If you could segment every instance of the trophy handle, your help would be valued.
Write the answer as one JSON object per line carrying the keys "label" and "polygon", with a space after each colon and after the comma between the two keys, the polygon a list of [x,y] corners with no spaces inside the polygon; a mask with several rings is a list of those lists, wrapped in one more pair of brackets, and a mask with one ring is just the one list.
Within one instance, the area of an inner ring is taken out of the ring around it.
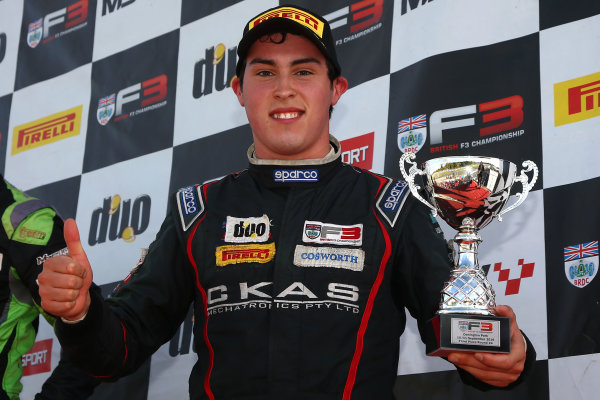
{"label": "trophy handle", "polygon": [[[523,162],[522,166],[525,168],[515,180],[516,181],[521,182],[523,189],[522,193],[516,193],[517,199],[515,203],[501,211],[497,215],[498,220],[502,222],[502,215],[515,208],[521,204],[526,198],[529,192],[532,188],[537,180],[538,174],[538,169],[535,163],[529,160]],[[528,177],[525,173],[533,170],[533,175],[531,181],[529,181]]]}
{"label": "trophy handle", "polygon": [[[426,175],[425,172],[417,168],[416,162],[412,161],[417,157],[414,153],[405,153],[400,157],[399,163],[400,171],[406,182],[407,182],[412,194],[420,201],[430,208],[433,212],[433,216],[437,218],[437,208],[432,205],[420,195],[418,190],[422,188],[414,183],[414,179],[416,175]],[[411,168],[410,166],[408,174],[405,170],[405,163],[411,164]]]}

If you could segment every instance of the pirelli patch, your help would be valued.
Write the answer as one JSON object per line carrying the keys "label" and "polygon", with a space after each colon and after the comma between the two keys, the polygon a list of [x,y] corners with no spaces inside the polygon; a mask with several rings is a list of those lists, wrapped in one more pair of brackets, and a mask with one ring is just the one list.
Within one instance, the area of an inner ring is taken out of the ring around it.
{"label": "pirelli patch", "polygon": [[178,209],[182,225],[184,231],[187,231],[204,211],[204,202],[200,191],[201,187],[200,185],[193,185],[195,186],[190,186],[179,189],[176,194]]}
{"label": "pirelli patch", "polygon": [[394,227],[403,206],[410,192],[408,185],[405,181],[399,180],[394,180],[390,179],[376,203],[376,206],[384,218],[389,223],[391,227]]}
{"label": "pirelli patch", "polygon": [[220,267],[226,266],[231,264],[246,263],[265,263],[270,262],[274,258],[276,250],[275,247],[275,243],[270,243],[266,244],[252,244],[230,245],[220,246],[216,248],[216,265]]}

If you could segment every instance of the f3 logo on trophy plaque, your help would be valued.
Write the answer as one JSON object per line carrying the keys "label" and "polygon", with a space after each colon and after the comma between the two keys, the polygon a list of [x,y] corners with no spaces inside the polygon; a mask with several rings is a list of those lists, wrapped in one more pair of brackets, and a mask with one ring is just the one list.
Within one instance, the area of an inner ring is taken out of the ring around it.
{"label": "f3 logo on trophy plaque", "polygon": [[[427,345],[426,353],[430,356],[445,356],[454,351],[510,353],[510,318],[494,315],[496,306],[494,290],[478,264],[477,249],[482,239],[477,232],[490,223],[495,216],[501,221],[501,216],[522,203],[537,180],[538,168],[532,161],[525,161],[520,176],[516,176],[517,166],[513,163],[502,159],[477,156],[460,156],[436,158],[423,163],[423,170],[417,169],[414,153],[405,153],[400,159],[400,170],[414,196],[433,210],[433,216],[438,215],[458,232],[453,240],[456,245],[454,265],[449,281],[445,284],[441,294],[441,302],[435,317],[430,320],[430,327],[435,335],[436,346]],[[503,209],[510,195],[511,188],[515,182],[521,182],[523,191],[516,194],[517,202]],[[424,193],[428,200],[421,195],[419,185],[414,182],[416,175],[421,175],[425,184]],[[408,174],[405,169],[405,163],[411,164]],[[531,181],[525,173],[532,171]]]}

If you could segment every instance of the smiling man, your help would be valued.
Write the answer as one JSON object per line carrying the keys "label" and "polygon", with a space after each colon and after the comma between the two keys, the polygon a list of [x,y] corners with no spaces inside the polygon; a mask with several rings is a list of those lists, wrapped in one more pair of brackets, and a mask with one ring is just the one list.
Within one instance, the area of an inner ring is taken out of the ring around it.
{"label": "smiling man", "polygon": [[[189,186],[178,191],[168,215],[142,263],[133,270],[131,275],[106,302],[89,288],[93,272],[83,250],[74,220],[67,221],[64,233],[71,255],[49,259],[39,279],[43,308],[62,317],[56,332],[67,355],[94,375],[112,379],[132,372],[165,342],[169,341],[193,304],[195,349],[199,355],[190,377],[190,399],[392,399],[398,361],[399,339],[406,321],[405,309],[418,320],[421,329],[434,314],[451,267],[446,243],[428,209],[409,195],[405,182],[378,175],[341,163],[340,143],[329,133],[329,114],[349,85],[342,76],[329,26],[322,17],[296,6],[280,6],[257,15],[246,24],[238,49],[237,77],[231,85],[250,122],[255,142],[248,151],[249,168],[209,184]],[[511,318],[511,354],[451,354],[448,359],[457,365],[463,381],[482,389],[513,387],[521,382],[535,360],[534,348],[519,330],[513,311],[500,305],[498,313]]]}

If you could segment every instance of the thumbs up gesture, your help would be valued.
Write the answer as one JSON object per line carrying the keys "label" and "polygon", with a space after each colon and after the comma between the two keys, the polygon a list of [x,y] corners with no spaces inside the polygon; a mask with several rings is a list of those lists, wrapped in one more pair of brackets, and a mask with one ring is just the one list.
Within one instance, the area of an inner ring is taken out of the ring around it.
{"label": "thumbs up gesture", "polygon": [[89,291],[93,277],[92,270],[86,255],[82,247],[77,226],[73,219],[67,219],[64,225],[64,235],[69,254],[62,256],[55,256],[45,261],[43,270],[38,276],[39,291],[42,308],[53,315],[64,318],[66,320],[75,321],[84,317],[87,313],[91,301]]}

